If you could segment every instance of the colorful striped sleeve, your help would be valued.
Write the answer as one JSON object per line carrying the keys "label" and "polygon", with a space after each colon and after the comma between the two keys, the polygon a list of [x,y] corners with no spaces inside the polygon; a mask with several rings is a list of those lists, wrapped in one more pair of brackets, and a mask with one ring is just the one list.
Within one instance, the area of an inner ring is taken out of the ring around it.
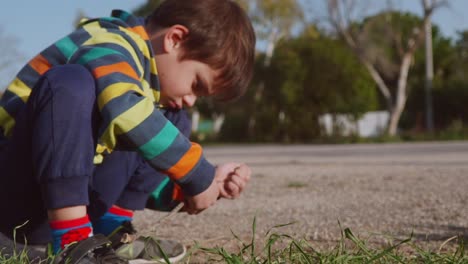
{"label": "colorful striped sleeve", "polygon": [[214,168],[203,156],[201,147],[191,142],[179,132],[177,128],[165,118],[159,110],[155,108],[153,99],[145,93],[142,86],[143,74],[140,70],[142,66],[140,62],[133,59],[139,55],[132,55],[121,46],[117,47],[115,42],[108,45],[101,43],[93,43],[79,48],[70,60],[70,63],[78,63],[87,67],[96,79],[98,104],[102,119],[100,139],[106,146],[111,148],[120,147],[133,149],[139,152],[154,169],[165,172],[173,180],[180,185],[185,195],[195,195],[205,190],[212,183],[214,176]]}

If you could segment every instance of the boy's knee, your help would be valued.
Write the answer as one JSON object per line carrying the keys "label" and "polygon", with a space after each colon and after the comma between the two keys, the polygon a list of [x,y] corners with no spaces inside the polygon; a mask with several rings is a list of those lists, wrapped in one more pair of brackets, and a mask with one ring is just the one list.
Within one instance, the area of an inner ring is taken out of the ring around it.
{"label": "boy's knee", "polygon": [[[41,81],[38,86],[46,87],[52,90],[54,95],[67,94],[72,95],[75,99],[80,98],[95,98],[95,81],[93,76],[88,69],[81,65],[75,64],[68,64],[64,65],[59,65],[53,67],[45,73],[43,77],[47,84],[48,85],[44,85]],[[38,88],[40,89],[40,87],[35,87],[35,89]]]}

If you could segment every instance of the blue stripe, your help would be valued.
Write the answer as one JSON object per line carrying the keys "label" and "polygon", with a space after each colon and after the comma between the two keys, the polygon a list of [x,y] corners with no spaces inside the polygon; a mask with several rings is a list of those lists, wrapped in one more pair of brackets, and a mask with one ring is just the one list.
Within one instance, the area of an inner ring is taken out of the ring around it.
{"label": "blue stripe", "polygon": [[67,64],[66,63],[68,59],[68,58],[64,56],[62,52],[56,45],[51,45],[53,46],[50,46],[42,52],[41,53],[48,61],[51,65],[52,66]]}
{"label": "blue stripe", "polygon": [[[143,156],[146,160],[150,160],[159,155],[163,152],[169,147],[179,134],[179,132],[175,126],[170,122],[166,120],[165,125],[161,131],[148,142],[140,147],[139,150]],[[167,157],[167,155],[164,156]]]}
{"label": "blue stripe", "polygon": [[[124,95],[114,98],[105,105],[101,111],[102,122],[101,125],[101,129],[106,129],[113,120],[126,111],[130,109],[135,105],[144,99],[146,97],[138,96],[127,96],[134,92],[130,92]],[[99,131],[102,133],[103,131]]]}
{"label": "blue stripe", "polygon": [[[148,142],[153,138],[155,133],[154,131],[158,131],[162,130],[165,124],[166,119],[158,109],[155,109],[153,113],[141,123],[136,127],[128,132],[127,134],[119,136],[119,140],[127,146],[131,148],[135,149],[143,145]],[[133,139],[132,143],[129,138]]]}
{"label": "blue stripe", "polygon": [[6,90],[3,95],[1,99],[1,104],[5,110],[10,116],[15,117],[16,113],[22,108],[26,105],[22,100],[20,97],[8,90]]}
{"label": "blue stripe", "polygon": [[41,76],[38,72],[37,72],[28,64],[26,64],[21,70],[16,77],[20,80],[27,86],[32,89],[35,85]]}
{"label": "blue stripe", "polygon": [[83,28],[80,28],[70,34],[68,36],[75,45],[80,46],[85,42],[89,40],[92,37],[90,33]]}
{"label": "blue stripe", "polygon": [[151,73],[150,76],[150,84],[154,90],[155,89],[157,91],[161,91],[160,87],[159,78],[157,75]]}
{"label": "blue stripe", "polygon": [[132,83],[142,91],[144,90],[139,86],[141,83],[132,78],[125,74],[119,72],[117,73],[113,73],[102,77],[96,80],[97,86],[97,90],[96,92],[98,96],[104,90],[110,85],[123,82],[126,83]]}
{"label": "blue stripe", "polygon": [[184,156],[191,146],[187,139],[180,132],[176,139],[172,143],[170,147],[165,151],[159,155],[148,161],[149,164],[154,167],[159,169],[166,170],[172,167]]}
{"label": "blue stripe", "polygon": [[[106,49],[110,49],[116,51],[118,55],[110,55],[106,56],[106,60],[104,61],[95,61],[88,63],[94,68],[108,64],[110,59],[115,58],[115,62],[110,62],[112,63],[110,64],[124,61],[128,63],[135,71],[138,75],[141,75],[136,63],[128,50],[120,45],[112,43],[107,43],[103,44],[99,44],[91,46],[93,47],[97,47]],[[139,60],[142,60],[143,55],[139,52],[136,52],[137,55]]]}

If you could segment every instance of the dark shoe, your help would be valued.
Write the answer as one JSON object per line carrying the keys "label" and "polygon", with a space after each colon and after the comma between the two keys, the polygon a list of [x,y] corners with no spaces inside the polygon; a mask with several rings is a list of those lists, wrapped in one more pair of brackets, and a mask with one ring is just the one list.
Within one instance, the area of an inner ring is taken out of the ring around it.
{"label": "dark shoe", "polygon": [[109,237],[109,239],[112,243],[112,247],[119,257],[129,260],[130,264],[156,263],[167,262],[174,263],[183,259],[186,254],[186,247],[177,241],[157,239],[150,236],[137,236],[134,228],[131,222],[124,222],[123,225],[116,229]]}
{"label": "dark shoe", "polygon": [[98,234],[91,237],[71,244],[62,250],[55,258],[53,262],[55,264],[123,264],[129,264],[128,260],[118,257],[115,252],[111,246],[111,243],[108,238],[103,235]]}

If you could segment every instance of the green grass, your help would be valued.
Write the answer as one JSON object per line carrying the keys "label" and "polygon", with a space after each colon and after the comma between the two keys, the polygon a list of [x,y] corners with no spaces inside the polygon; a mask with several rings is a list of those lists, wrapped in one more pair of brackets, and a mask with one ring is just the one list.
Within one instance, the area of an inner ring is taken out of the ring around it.
{"label": "green grass", "polygon": [[17,248],[16,237],[16,230],[26,225],[29,222],[25,222],[24,224],[17,227],[13,230],[13,235],[14,247],[12,251],[9,255],[3,254],[3,253],[5,249],[4,248],[0,248],[0,264],[27,264],[31,263],[38,264],[45,264],[49,262],[50,258],[39,261],[40,260],[30,260],[28,256],[27,251],[28,249],[26,244],[22,249]]}
{"label": "green grass", "polygon": [[[216,263],[239,264],[249,264],[312,263],[348,263],[352,264],[371,263],[396,263],[413,264],[426,263],[459,264],[468,263],[467,249],[465,247],[465,240],[461,237],[453,237],[440,244],[437,249],[428,249],[421,247],[410,234],[406,239],[400,239],[384,237],[386,244],[372,242],[371,237],[362,240],[348,228],[341,228],[341,239],[330,246],[324,248],[313,241],[295,238],[287,234],[279,232],[282,227],[292,225],[292,223],[276,226],[270,229],[265,235],[258,237],[256,229],[256,221],[254,217],[251,236],[247,241],[243,240],[236,234],[232,232],[233,237],[238,243],[239,247],[235,250],[229,250],[222,247],[206,247],[196,242],[186,258],[182,263]],[[11,264],[33,263],[27,258],[26,248],[10,256],[4,256],[0,253],[0,263]],[[45,259],[42,263],[48,263]]]}
{"label": "green grass", "polygon": [[294,182],[289,182],[287,185],[288,188],[303,188],[308,186],[308,184],[307,183],[292,181]]}
{"label": "green grass", "polygon": [[[413,240],[412,235],[402,240],[392,239],[384,245],[370,242],[370,237],[366,240],[358,238],[349,228],[341,229],[341,239],[333,246],[323,249],[318,246],[314,246],[314,241],[308,241],[304,239],[299,239],[274,231],[286,225],[276,226],[266,233],[264,237],[257,240],[255,236],[256,222],[254,219],[252,230],[252,239],[243,242],[234,232],[233,235],[240,245],[239,249],[233,252],[221,247],[208,248],[197,244],[193,253],[205,254],[207,262],[212,263],[245,264],[256,264],[305,263],[348,263],[352,264],[371,263],[402,263],[407,264],[418,263],[461,263],[468,263],[468,257],[464,239],[460,237],[454,237],[442,243],[437,250],[424,249]],[[186,263],[191,263],[189,258]]]}

